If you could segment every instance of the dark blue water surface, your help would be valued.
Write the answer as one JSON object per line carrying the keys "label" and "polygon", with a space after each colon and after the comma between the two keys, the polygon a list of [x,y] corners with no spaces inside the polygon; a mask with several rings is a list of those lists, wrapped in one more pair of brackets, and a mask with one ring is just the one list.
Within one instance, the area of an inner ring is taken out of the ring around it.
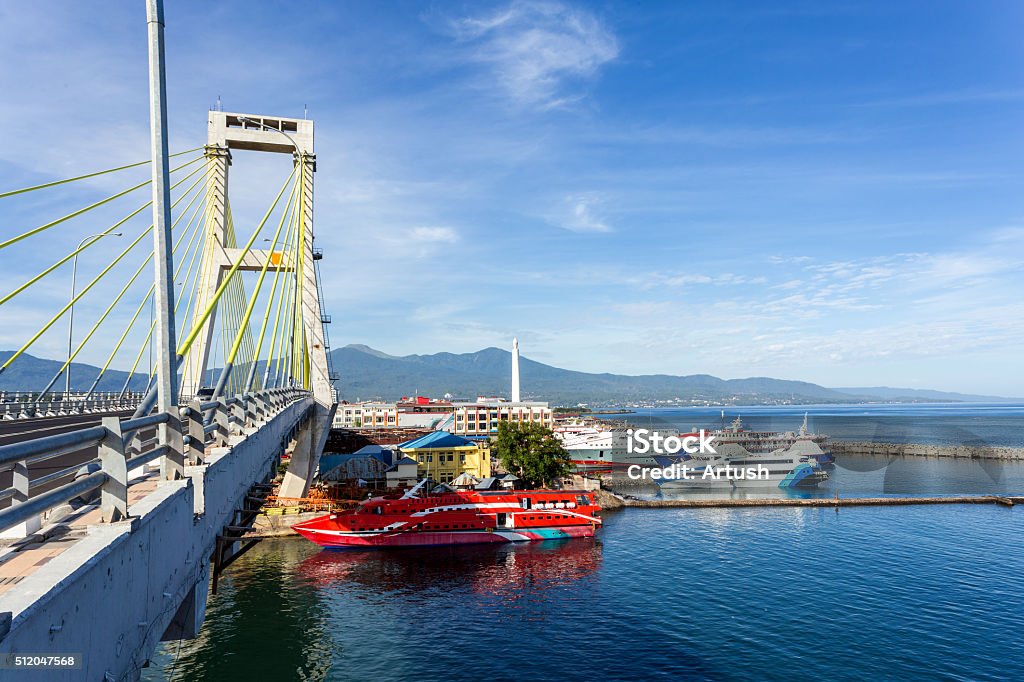
{"label": "dark blue water surface", "polygon": [[210,601],[206,623],[198,640],[166,646],[143,677],[148,680],[527,680],[531,681],[685,679],[728,680],[1024,680],[1024,509],[982,505],[865,508],[635,509],[609,512],[597,539],[493,546],[364,552],[326,552],[299,538],[267,540],[233,566]]}
{"label": "dark blue water surface", "polygon": [[636,427],[689,429],[693,427],[709,429],[727,425],[737,416],[741,417],[744,427],[751,430],[797,431],[806,412],[810,430],[844,440],[905,443],[946,444],[965,444],[996,447],[1024,447],[1024,405],[1017,403],[951,403],[947,404],[882,404],[718,407],[642,409],[619,415],[600,415],[605,419],[628,422]]}

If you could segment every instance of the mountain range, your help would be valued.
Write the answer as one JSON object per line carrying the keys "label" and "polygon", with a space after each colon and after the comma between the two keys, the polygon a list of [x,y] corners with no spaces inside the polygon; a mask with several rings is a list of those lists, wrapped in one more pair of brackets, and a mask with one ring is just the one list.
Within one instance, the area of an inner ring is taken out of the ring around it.
{"label": "mountain range", "polygon": [[[999,397],[904,388],[827,388],[813,383],[761,377],[725,380],[709,375],[676,376],[663,374],[634,376],[605,373],[597,374],[562,369],[521,357],[520,370],[523,398],[545,400],[558,405],[623,406],[632,404],[687,403],[698,401],[745,403],[822,403],[946,401],[993,402],[1009,400]],[[449,395],[472,400],[478,395],[510,395],[511,352],[491,347],[472,353],[393,356],[364,345],[354,344],[331,351],[334,368],[342,378],[338,385],[339,395],[348,400],[379,398],[389,400],[412,394],[438,396]]]}
{"label": "mountain range", "polygon": [[[1008,398],[917,389],[881,387],[830,388],[807,382],[760,377],[727,380],[704,374],[680,376],[663,374],[634,376],[605,373],[597,374],[567,370],[521,357],[520,370],[524,399],[544,400],[556,405],[613,406],[704,403],[739,404],[895,402],[993,402],[1013,400]],[[342,379],[336,385],[340,398],[350,401],[372,399],[394,400],[406,395],[450,396],[471,400],[480,395],[509,397],[512,353],[493,347],[470,353],[393,356],[364,345],[354,344],[331,351],[332,364]],[[39,390],[51,380],[62,363],[25,354],[0,375],[0,390],[15,391]],[[72,391],[86,391],[100,370],[96,366],[72,363]],[[126,371],[108,371],[96,390],[119,392],[128,376]],[[145,386],[145,374],[137,373],[129,384],[134,391]],[[5,362],[12,352],[0,350],[0,363]],[[63,390],[62,377],[54,389]]]}
{"label": "mountain range", "polygon": [[[63,361],[45,359],[23,354],[0,374],[0,391],[40,391],[56,376],[63,365]],[[100,371],[99,367],[82,363],[71,363],[71,391],[82,392],[89,390]],[[127,371],[108,370],[95,389],[100,392],[121,392],[129,375]],[[129,389],[135,391],[145,390],[148,374],[136,373],[129,385]],[[65,379],[61,374],[51,390],[56,391],[64,391]],[[0,364],[4,363],[13,355],[13,351],[0,351]]]}

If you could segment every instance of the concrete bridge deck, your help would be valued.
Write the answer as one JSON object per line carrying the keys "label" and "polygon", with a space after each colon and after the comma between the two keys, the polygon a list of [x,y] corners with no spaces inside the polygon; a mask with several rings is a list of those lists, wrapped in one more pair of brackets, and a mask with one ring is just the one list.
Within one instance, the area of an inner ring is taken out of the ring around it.
{"label": "concrete bridge deck", "polygon": [[202,464],[186,466],[184,479],[164,480],[157,472],[134,477],[127,490],[128,519],[103,524],[100,505],[92,503],[65,512],[59,519],[48,519],[45,528],[0,550],[0,656],[19,653],[80,654],[81,668],[31,672],[34,680],[136,679],[161,640],[196,636],[203,619],[211,567],[210,558],[225,527],[231,524],[254,484],[270,479],[285,449],[314,440],[309,434],[317,420],[317,405],[310,393],[301,393],[261,420],[239,427],[220,445],[204,447]]}
{"label": "concrete bridge deck", "polygon": [[[38,569],[74,546],[76,542],[87,536],[89,527],[101,523],[99,505],[97,501],[74,509],[69,506],[56,511],[61,516],[53,519],[37,533],[22,540],[5,542],[6,546],[0,552],[0,596],[30,576]],[[159,481],[159,473],[155,471],[132,481],[128,491],[128,502],[132,507],[155,490]]]}

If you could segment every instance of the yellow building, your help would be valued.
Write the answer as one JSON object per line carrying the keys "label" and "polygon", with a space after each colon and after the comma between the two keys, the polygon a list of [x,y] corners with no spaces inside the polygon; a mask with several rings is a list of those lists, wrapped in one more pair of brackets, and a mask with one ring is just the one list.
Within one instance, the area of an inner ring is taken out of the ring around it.
{"label": "yellow building", "polygon": [[402,454],[416,460],[418,466],[417,473],[420,478],[429,477],[436,481],[446,483],[450,482],[463,473],[468,473],[479,478],[485,478],[491,476],[490,440],[475,441],[443,431],[435,431],[429,434],[397,446]]}

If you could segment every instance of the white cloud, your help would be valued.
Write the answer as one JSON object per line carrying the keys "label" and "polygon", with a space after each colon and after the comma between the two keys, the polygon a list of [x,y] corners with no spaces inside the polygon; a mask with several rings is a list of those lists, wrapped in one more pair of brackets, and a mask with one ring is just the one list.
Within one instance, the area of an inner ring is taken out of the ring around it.
{"label": "white cloud", "polygon": [[456,231],[449,227],[433,227],[419,226],[411,229],[408,233],[408,237],[414,242],[421,244],[440,244],[444,243],[451,244],[458,241],[458,235]]}
{"label": "white cloud", "polygon": [[596,195],[590,194],[565,197],[565,208],[551,221],[559,226],[570,231],[582,233],[605,233],[613,231],[612,227],[600,214],[600,210],[603,200]]}
{"label": "white cloud", "polygon": [[538,2],[518,1],[490,15],[461,18],[452,22],[451,27],[456,37],[471,47],[470,59],[488,65],[491,77],[499,83],[505,94],[520,105],[549,109],[564,106],[580,98],[579,84],[595,77],[602,66],[616,58],[619,53],[619,45],[614,35],[592,13],[557,2]]}
{"label": "white cloud", "polygon": [[[409,226],[400,224],[378,224],[356,251],[349,248],[348,255],[365,267],[375,268],[380,266],[381,260],[392,261],[397,258],[406,259],[424,259],[434,255],[441,249],[454,247],[460,240],[458,231],[452,227],[442,226]],[[375,286],[379,289],[382,285],[376,282]]]}

